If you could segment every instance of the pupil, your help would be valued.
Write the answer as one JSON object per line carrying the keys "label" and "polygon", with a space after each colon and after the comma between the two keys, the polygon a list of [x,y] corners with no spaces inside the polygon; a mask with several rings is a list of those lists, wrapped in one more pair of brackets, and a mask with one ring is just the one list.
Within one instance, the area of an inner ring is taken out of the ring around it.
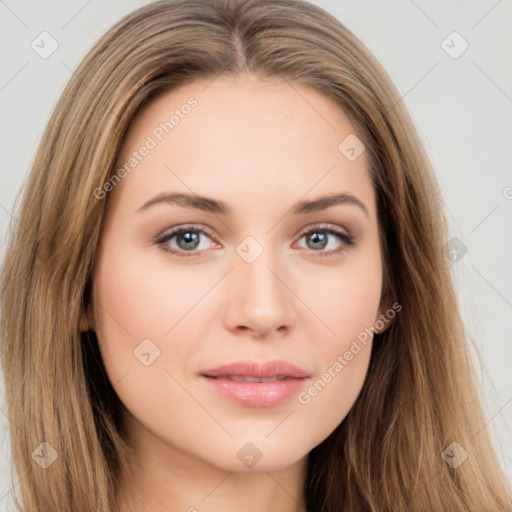
{"label": "pupil", "polygon": [[[192,248],[193,248],[197,247],[199,239],[198,234],[195,232],[185,232],[178,237],[179,240],[184,239],[185,243],[196,242],[194,243]],[[185,245],[185,248],[191,248],[191,246],[189,245]]]}
{"label": "pupil", "polygon": [[313,244],[317,244],[320,238],[320,246],[321,248],[325,247],[326,235],[327,234],[323,234],[313,233],[310,238],[313,242]]}

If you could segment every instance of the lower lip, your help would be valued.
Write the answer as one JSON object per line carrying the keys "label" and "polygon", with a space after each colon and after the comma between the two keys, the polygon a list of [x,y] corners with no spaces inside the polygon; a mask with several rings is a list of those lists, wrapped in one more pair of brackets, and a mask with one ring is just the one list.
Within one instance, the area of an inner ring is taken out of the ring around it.
{"label": "lower lip", "polygon": [[250,407],[269,407],[274,406],[288,399],[295,394],[302,388],[306,378],[288,378],[283,380],[271,382],[243,382],[226,379],[201,376],[201,379],[205,380],[211,388],[220,394],[234,401]]}

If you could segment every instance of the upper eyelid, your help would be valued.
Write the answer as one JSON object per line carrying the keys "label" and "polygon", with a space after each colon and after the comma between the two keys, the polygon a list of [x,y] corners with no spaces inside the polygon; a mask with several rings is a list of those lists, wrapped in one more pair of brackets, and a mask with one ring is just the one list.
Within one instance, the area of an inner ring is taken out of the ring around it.
{"label": "upper eyelid", "polygon": [[160,234],[155,237],[155,240],[161,239],[165,237],[176,236],[174,235],[178,234],[183,231],[198,231],[203,232],[212,238],[215,238],[215,235],[212,234],[213,230],[204,225],[186,224],[182,224],[184,225],[179,225],[165,230]]}
{"label": "upper eyelid", "polygon": [[[294,235],[294,240],[300,241],[304,236],[311,232],[318,231],[323,231],[333,236],[337,236],[340,241],[340,247],[336,249],[328,251],[324,249],[320,251],[312,251],[319,258],[326,258],[325,261],[329,258],[333,258],[345,254],[345,251],[358,244],[358,235],[354,235],[350,230],[331,224],[314,223],[301,229],[298,235]],[[175,226],[155,239],[153,243],[158,246],[160,250],[173,254],[179,257],[188,257],[201,256],[207,250],[201,250],[185,251],[179,248],[163,247],[172,239],[179,234],[188,231],[198,231],[205,234],[217,244],[216,237],[208,232],[211,228],[203,225],[193,224],[191,225],[184,224]]]}
{"label": "upper eyelid", "polygon": [[[208,236],[217,243],[219,243],[212,229],[205,225],[201,224],[182,224],[165,230],[154,238],[155,242],[172,238],[181,232],[189,230],[202,232]],[[335,234],[343,235],[343,234],[349,237],[354,238],[349,229],[330,223],[314,223],[312,224],[300,229],[293,237],[301,237],[313,230],[330,230],[335,231]]]}

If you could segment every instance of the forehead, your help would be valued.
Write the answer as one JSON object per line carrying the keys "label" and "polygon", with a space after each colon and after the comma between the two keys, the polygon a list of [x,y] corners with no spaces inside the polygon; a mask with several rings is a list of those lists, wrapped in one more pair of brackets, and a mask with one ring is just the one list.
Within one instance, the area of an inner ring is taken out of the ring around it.
{"label": "forehead", "polygon": [[[356,137],[356,128],[342,109],[326,95],[310,87],[280,79],[261,79],[250,76],[235,77],[222,76],[212,79],[195,81],[161,94],[140,111],[131,123],[115,168],[123,166],[129,170],[114,192],[132,205],[142,203],[156,193],[177,191],[207,196],[223,197],[230,203],[244,207],[286,203],[288,195],[293,202],[305,196],[312,197],[328,193],[349,191],[372,201],[372,187],[364,151],[355,159],[349,159],[343,151],[343,141]],[[143,157],[133,155],[148,146]]]}
{"label": "forehead", "polygon": [[132,121],[124,145],[125,150],[142,137],[152,134],[159,142],[182,142],[185,135],[193,142],[208,139],[220,146],[231,145],[232,149],[236,149],[232,142],[236,141],[239,145],[250,137],[256,143],[263,144],[262,149],[273,143],[299,154],[301,147],[286,145],[298,141],[311,143],[304,146],[305,152],[312,147],[336,146],[341,136],[355,132],[356,128],[339,105],[324,93],[308,86],[277,78],[260,79],[251,75],[235,76],[222,76],[212,79],[203,79],[182,85],[171,91],[161,93],[144,107]]}

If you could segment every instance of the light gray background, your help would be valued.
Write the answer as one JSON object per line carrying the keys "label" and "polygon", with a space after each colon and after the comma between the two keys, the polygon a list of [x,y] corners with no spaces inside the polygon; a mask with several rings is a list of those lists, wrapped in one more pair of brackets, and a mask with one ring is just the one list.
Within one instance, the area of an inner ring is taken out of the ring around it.
{"label": "light gray background", "polygon": [[[477,366],[488,424],[497,450],[510,482],[512,478],[512,142],[512,0],[445,1],[407,0],[382,1],[374,0],[317,0],[313,2],[334,15],[360,38],[381,62],[398,88],[416,124],[434,166],[445,200],[451,231],[469,250],[458,262],[452,264],[464,318],[482,356],[483,366]],[[0,143],[1,152],[0,223],[0,262],[4,257],[6,228],[13,214],[13,199],[27,174],[44,127],[65,84],[86,52],[104,31],[125,14],[147,2],[131,0],[28,1],[0,0],[0,100],[1,104]],[[6,494],[10,490],[7,424],[2,380],[0,391],[0,508],[4,510],[11,506]],[[44,60],[30,46],[44,30],[58,42],[58,49]],[[462,48],[461,41],[452,36],[442,43],[455,30],[470,44],[458,58],[452,58],[442,47],[452,46],[452,54]]]}

